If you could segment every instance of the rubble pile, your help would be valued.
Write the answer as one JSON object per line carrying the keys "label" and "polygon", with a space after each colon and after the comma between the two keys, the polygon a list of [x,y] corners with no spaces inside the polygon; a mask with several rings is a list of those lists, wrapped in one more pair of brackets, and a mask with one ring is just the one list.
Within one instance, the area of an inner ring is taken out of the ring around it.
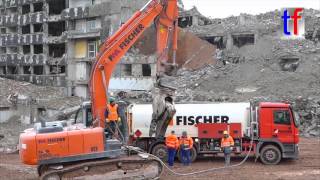
{"label": "rubble pile", "polygon": [[320,53],[320,45],[319,43],[315,43],[312,41],[304,39],[300,39],[302,40],[288,40],[284,41],[282,40],[278,40],[275,44],[273,48],[273,51],[276,52],[280,50],[283,51],[297,53],[306,53],[304,54],[311,53]]}
{"label": "rubble pile", "polygon": [[320,135],[320,98],[305,98],[299,97],[293,102],[292,102],[294,110],[298,113],[300,118],[301,124],[300,129],[302,134],[301,135],[306,137],[315,136],[319,137]]}
{"label": "rubble pile", "polygon": [[26,82],[21,82],[8,79],[4,78],[0,78],[0,106],[5,107],[9,107],[14,106],[17,104],[22,104],[35,103],[35,104],[53,109],[63,109],[71,106],[80,105],[81,99],[77,97],[68,97],[65,95],[64,88],[60,87],[43,86],[39,86]]}
{"label": "rubble pile", "polygon": [[[8,111],[12,111],[12,115],[7,121],[3,122],[3,119],[6,118],[6,115],[0,117],[1,122],[0,125],[0,153],[2,152],[9,153],[17,151],[17,147],[19,135],[22,131],[33,126],[33,124],[29,125],[22,123],[24,116],[31,116],[31,112],[35,112],[40,108],[51,111],[55,113],[53,117],[46,117],[46,120],[66,119],[74,110],[76,106],[77,108],[81,103],[81,98],[77,97],[66,97],[63,88],[55,87],[42,86],[38,86],[31,84],[27,82],[21,82],[8,79],[0,78],[0,110]],[[38,115],[34,113],[33,116]],[[36,119],[38,117],[33,117]]]}
{"label": "rubble pile", "polygon": [[18,118],[14,117],[13,118],[9,120],[10,121],[4,123],[0,123],[0,153],[10,153],[17,152],[18,148],[19,138],[19,134],[28,128],[30,128],[34,125],[27,125],[20,122]]}
{"label": "rubble pile", "polygon": [[[209,25],[201,26],[191,26],[185,29],[189,30],[188,31],[200,36],[211,34],[217,34],[221,35],[233,32],[238,32],[259,31],[259,35],[264,35],[274,33],[281,28],[282,19],[281,18],[281,10],[271,11],[266,13],[262,13],[258,15],[252,15],[243,13],[238,16],[231,16],[227,18],[219,19],[221,18],[210,19]],[[304,14],[306,33],[310,33],[312,34],[315,30],[319,29],[320,21],[319,16],[320,12],[316,10],[312,9],[305,9]]]}
{"label": "rubble pile", "polygon": [[[290,103],[295,104],[296,101],[303,101],[304,106],[299,105],[298,112],[301,118],[302,122],[301,130],[303,135],[307,136],[312,135],[319,135],[319,119],[320,75],[320,55],[318,50],[315,51],[310,48],[305,48],[306,46],[313,47],[319,47],[311,42],[306,43],[302,46],[297,46],[289,51],[280,48],[274,52],[274,47],[280,44],[287,44],[287,41],[272,41],[276,43],[269,49],[264,46],[262,53],[253,53],[255,48],[250,47],[251,51],[246,54],[244,49],[249,47],[240,48],[239,51],[230,51],[232,57],[238,56],[241,61],[237,64],[230,63],[223,67],[218,69],[212,65],[197,71],[190,71],[180,70],[177,80],[169,79],[176,82],[179,90],[177,97],[177,101],[181,101],[185,102],[192,101],[209,101],[213,102],[230,101],[234,102],[261,99],[265,101],[278,101],[289,100]],[[297,68],[294,72],[290,71],[284,71],[281,66],[281,57],[299,57]],[[228,51],[226,51],[226,61],[229,61]]]}
{"label": "rubble pile", "polygon": [[[242,101],[259,102],[265,101],[274,102],[287,102],[291,104],[300,117],[301,125],[300,129],[303,136],[319,136],[320,128],[320,96],[319,91],[320,85],[319,78],[313,77],[314,70],[309,76],[302,78],[304,76],[294,77],[294,73],[290,72],[290,75],[283,72],[279,72],[264,68],[254,71],[255,66],[249,65],[239,65],[231,64],[222,69],[216,69],[212,66],[209,66],[201,70],[192,72],[183,70],[179,70],[179,75],[177,79],[171,78],[166,78],[170,82],[174,81],[175,85],[178,89],[176,97],[176,102],[185,103],[200,102],[244,102]],[[253,71],[251,75],[242,73],[248,71],[248,69],[252,69]],[[317,76],[319,77],[319,70],[318,68]]]}
{"label": "rubble pile", "polygon": [[[258,35],[253,44],[247,44],[240,47],[234,46],[223,49],[223,54],[215,65],[207,65],[202,68],[194,70],[183,68],[179,69],[175,77],[166,77],[161,80],[164,84],[168,84],[177,88],[175,102],[179,103],[208,102],[239,102],[248,101],[256,103],[261,101],[282,102],[286,102],[290,103],[299,116],[301,121],[301,125],[300,129],[303,136],[319,136],[320,126],[320,90],[320,42],[314,39],[283,39],[281,35],[281,25],[280,10],[261,14],[256,16],[243,14],[237,17],[233,16],[225,19],[212,19],[208,25],[202,26],[192,26],[185,29],[200,36],[213,34],[227,36],[228,33],[233,33],[249,31]],[[152,101],[152,94],[149,92],[127,92],[127,97],[131,102],[148,103]],[[318,11],[306,9],[305,14],[306,23],[309,29],[315,29],[320,20],[315,15]],[[220,65],[224,61],[226,65]]]}
{"label": "rubble pile", "polygon": [[17,100],[20,99],[20,100],[33,99],[47,99],[60,97],[64,96],[64,94],[62,88],[55,87],[41,86],[37,86],[27,82],[20,82],[8,79],[2,78],[0,78],[0,105],[7,107],[12,105],[17,102],[10,101],[10,97],[17,96]]}

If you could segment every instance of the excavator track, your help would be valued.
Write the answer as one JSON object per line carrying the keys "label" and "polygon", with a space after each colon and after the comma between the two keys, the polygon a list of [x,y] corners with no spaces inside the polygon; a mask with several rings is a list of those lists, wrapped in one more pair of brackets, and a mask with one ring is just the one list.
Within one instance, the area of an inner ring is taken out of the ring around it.
{"label": "excavator track", "polygon": [[157,160],[149,157],[144,158],[139,155],[131,155],[129,156],[122,156],[118,158],[112,159],[103,159],[90,161],[80,162],[76,162],[72,164],[57,164],[49,166],[43,166],[40,168],[38,170],[40,176],[40,180],[61,180],[65,179],[84,180],[88,180],[123,179],[158,179],[162,172],[163,168],[162,164]]}

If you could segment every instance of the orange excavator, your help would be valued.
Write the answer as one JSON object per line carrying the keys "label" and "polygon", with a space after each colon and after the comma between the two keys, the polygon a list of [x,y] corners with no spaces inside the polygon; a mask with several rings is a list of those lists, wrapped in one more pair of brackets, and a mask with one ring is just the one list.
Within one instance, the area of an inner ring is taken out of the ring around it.
{"label": "orange excavator", "polygon": [[[177,49],[177,25],[178,11],[177,0],[150,0],[142,9],[137,12],[113,35],[103,43],[92,69],[90,82],[91,100],[91,110],[92,122],[86,122],[82,124],[77,124],[67,125],[63,122],[58,121],[52,122],[45,122],[45,120],[35,124],[34,128],[25,130],[20,136],[19,143],[19,152],[22,162],[29,165],[37,165],[40,179],[100,179],[115,179],[132,178],[147,179],[158,178],[162,170],[162,164],[157,160],[142,154],[131,155],[122,142],[116,139],[107,139],[105,135],[105,119],[104,114],[108,100],[108,86],[113,70],[117,64],[124,55],[133,45],[148,27],[154,22],[157,32],[157,52],[158,56],[157,67],[157,77],[161,77],[165,73],[168,66],[169,50],[172,49],[172,58],[175,59],[175,53]],[[153,105],[152,125],[150,134],[155,134],[156,137],[163,137],[169,122],[173,117],[175,111],[171,93],[167,90],[171,87],[165,87],[159,83],[155,86],[159,95],[155,96]]]}

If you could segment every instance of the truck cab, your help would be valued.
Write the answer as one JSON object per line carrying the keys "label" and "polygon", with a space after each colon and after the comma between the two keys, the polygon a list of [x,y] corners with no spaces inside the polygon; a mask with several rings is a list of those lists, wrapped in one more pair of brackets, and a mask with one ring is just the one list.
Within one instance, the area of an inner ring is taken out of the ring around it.
{"label": "truck cab", "polygon": [[261,161],[267,164],[277,164],[280,160],[279,156],[283,158],[295,158],[298,156],[299,128],[298,130],[299,122],[299,118],[295,112],[294,112],[289,104],[283,103],[274,103],[264,102],[259,104],[259,107],[257,111],[258,115],[258,120],[259,124],[258,129],[259,134],[257,146],[258,151],[256,153],[257,156],[260,156]]}

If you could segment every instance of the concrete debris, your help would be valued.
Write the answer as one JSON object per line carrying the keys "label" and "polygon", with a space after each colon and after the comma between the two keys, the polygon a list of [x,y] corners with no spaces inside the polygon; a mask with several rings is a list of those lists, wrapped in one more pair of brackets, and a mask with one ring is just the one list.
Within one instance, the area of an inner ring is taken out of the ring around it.
{"label": "concrete debris", "polygon": [[0,78],[0,107],[10,107],[14,104],[21,104],[26,105],[31,104],[35,104],[42,107],[59,110],[69,107],[75,106],[80,104],[81,99],[77,97],[66,97],[64,90],[64,88],[57,87],[43,86],[39,86],[29,83],[25,82],[21,82],[3,78]]}
{"label": "concrete debris", "polygon": [[[206,41],[183,29],[179,29],[178,46],[179,47],[177,51],[176,58],[176,63],[181,67],[186,68],[192,70],[200,69],[208,64],[214,64],[216,61],[215,53],[216,47]],[[157,33],[154,27],[149,27],[151,28],[147,30],[136,44],[135,47],[141,54],[148,55],[156,55],[156,36],[153,35]],[[172,52],[170,52],[169,58],[168,62],[172,63]],[[139,59],[138,57],[134,59]]]}
{"label": "concrete debris", "polygon": [[[297,111],[301,119],[301,134],[305,136],[318,136],[320,120],[319,91],[320,85],[319,81],[320,75],[320,68],[319,64],[315,63],[315,59],[318,59],[318,55],[300,51],[297,55],[299,56],[300,65],[295,72],[291,71],[285,71],[280,67],[279,63],[281,59],[272,53],[268,54],[246,53],[245,49],[249,47],[244,47],[239,49],[239,58],[246,60],[238,64],[230,63],[222,67],[208,66],[202,69],[195,71],[191,71],[183,69],[179,70],[178,77],[168,79],[168,82],[173,82],[178,89],[176,98],[176,102],[181,102],[188,103],[196,101],[222,102],[257,101],[285,101],[290,102]],[[259,48],[265,52],[269,50],[264,46]],[[254,50],[259,47],[250,46],[250,49]],[[226,57],[228,56],[228,51],[226,51]],[[258,42],[255,46],[259,46]],[[224,60],[229,61],[227,58]]]}
{"label": "concrete debris", "polygon": [[216,61],[215,57],[216,47],[211,44],[203,40],[202,40],[193,34],[189,32],[180,29],[179,31],[179,35],[177,55],[177,62],[181,67],[186,68],[192,70],[200,69],[209,64],[214,64]]}
{"label": "concrete debris", "polygon": [[37,86],[30,83],[24,82],[20,82],[8,79],[2,78],[0,78],[0,101],[1,99],[0,105],[5,107],[10,105],[7,100],[8,98],[10,103],[10,100],[11,102],[13,97],[17,96],[18,100],[17,101],[21,100],[22,101],[26,99],[26,97],[32,99],[36,100],[39,99],[47,99],[59,97],[65,96],[64,95],[62,88],[55,87],[41,86]]}
{"label": "concrete debris", "polygon": [[39,121],[39,115],[47,115],[46,121],[63,120],[68,119],[73,113],[79,109],[82,99],[78,97],[66,97],[63,88],[42,86],[38,86],[25,82],[21,82],[3,78],[0,78],[0,152],[11,153],[17,151],[18,138],[20,133],[27,128],[33,127],[29,124],[31,123]]}
{"label": "concrete debris", "polygon": [[[243,14],[237,17],[231,17],[223,19],[212,19],[208,25],[193,25],[185,29],[194,33],[200,37],[220,47],[216,52],[217,59],[217,63],[213,65],[207,65],[202,68],[192,70],[192,68],[182,68],[178,70],[176,77],[166,77],[160,81],[178,88],[174,102],[189,103],[202,101],[209,102],[233,102],[250,101],[255,103],[263,101],[286,102],[291,103],[301,120],[300,133],[304,136],[319,136],[320,122],[320,80],[320,42],[315,39],[299,39],[293,40],[283,39],[281,35],[281,20],[279,11],[276,11],[254,16]],[[128,92],[126,95],[127,99],[134,102],[152,102],[151,92]],[[309,29],[316,26],[319,21],[313,15],[320,12],[306,9],[306,22]],[[222,38],[221,44],[217,44],[221,36]],[[193,53],[197,50],[191,49],[188,50]],[[228,44],[229,41],[233,42]]]}
{"label": "concrete debris", "polygon": [[9,122],[1,123],[0,124],[0,153],[12,153],[17,151],[18,150],[17,147],[19,140],[19,134],[24,130],[31,127],[33,125],[30,125],[22,124],[17,117],[12,117],[12,118],[7,121]]}

